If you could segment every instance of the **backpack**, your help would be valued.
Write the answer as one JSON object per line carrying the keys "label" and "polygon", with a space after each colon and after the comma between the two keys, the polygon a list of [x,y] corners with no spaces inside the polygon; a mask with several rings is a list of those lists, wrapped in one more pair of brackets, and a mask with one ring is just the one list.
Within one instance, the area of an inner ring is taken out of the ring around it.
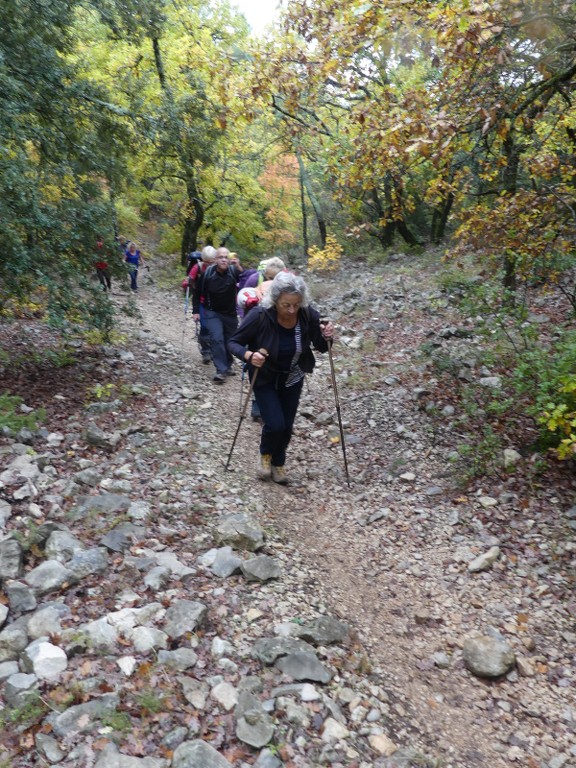
{"label": "backpack", "polygon": [[247,269],[242,272],[239,277],[237,285],[238,291],[242,290],[245,286],[245,285],[249,278],[258,272],[258,269]]}
{"label": "backpack", "polygon": [[260,297],[256,289],[252,287],[248,287],[240,290],[237,297],[237,303],[241,314],[244,316],[253,308],[258,305],[260,301]]}
{"label": "backpack", "polygon": [[186,275],[188,275],[194,266],[196,264],[200,262],[202,258],[202,255],[200,251],[193,251],[187,255]]}

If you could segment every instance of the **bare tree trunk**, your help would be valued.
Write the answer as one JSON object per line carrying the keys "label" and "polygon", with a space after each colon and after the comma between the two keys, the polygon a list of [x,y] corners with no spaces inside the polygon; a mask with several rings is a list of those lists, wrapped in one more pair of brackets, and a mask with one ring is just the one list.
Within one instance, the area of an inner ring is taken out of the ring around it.
{"label": "bare tree trunk", "polygon": [[[517,146],[511,131],[504,141],[503,148],[506,159],[506,164],[502,173],[503,190],[508,195],[513,196],[517,190],[517,181],[520,158],[522,150],[518,144]],[[517,273],[516,260],[512,254],[507,252],[504,258],[503,269],[504,267],[503,286],[509,292],[508,299],[508,303],[514,305],[515,301],[514,297],[517,290]]]}
{"label": "bare tree trunk", "polygon": [[454,195],[451,191],[444,199],[441,205],[435,208],[434,208],[431,226],[431,241],[436,244],[440,243],[444,239],[448,218],[454,202]]}
{"label": "bare tree trunk", "polygon": [[304,252],[305,256],[308,257],[309,246],[307,226],[307,216],[305,196],[305,191],[301,168],[300,169],[299,178],[300,198],[302,217],[302,232]]}
{"label": "bare tree trunk", "polygon": [[324,249],[326,245],[327,229],[325,218],[320,204],[315,194],[309,177],[304,164],[300,151],[296,149],[296,155],[299,166],[301,182],[308,196],[315,214],[318,226],[322,248]]}
{"label": "bare tree trunk", "polygon": [[[195,177],[193,172],[194,164],[193,158],[183,156],[182,142],[178,142],[180,153],[181,166],[184,177],[188,203],[185,216],[182,236],[180,257],[182,266],[186,266],[188,253],[197,249],[197,236],[204,219],[204,208],[200,199]],[[155,65],[160,85],[168,103],[173,107],[173,96],[166,77],[159,39],[155,36],[152,41]],[[177,125],[172,125],[174,136],[179,136],[181,128]]]}

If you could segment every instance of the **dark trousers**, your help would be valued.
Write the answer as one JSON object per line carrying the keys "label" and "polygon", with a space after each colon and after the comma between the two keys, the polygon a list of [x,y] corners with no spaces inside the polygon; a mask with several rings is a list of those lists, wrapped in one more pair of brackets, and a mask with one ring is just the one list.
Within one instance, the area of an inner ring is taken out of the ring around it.
{"label": "dark trousers", "polygon": [[228,342],[237,329],[238,323],[237,315],[227,315],[213,311],[205,308],[205,324],[209,334],[212,358],[218,374],[225,375],[228,370],[232,365],[233,361],[233,357],[228,348]]}
{"label": "dark trousers", "polygon": [[198,335],[198,341],[201,353],[203,357],[208,357],[211,355],[210,342],[210,336],[205,320],[205,310],[203,305],[200,305],[199,309],[200,323],[200,329]]}
{"label": "dark trousers", "polygon": [[111,290],[111,275],[109,267],[103,268],[97,267],[96,270],[98,278],[103,287],[103,291]]}
{"label": "dark trousers", "polygon": [[274,380],[254,388],[254,393],[264,424],[261,435],[260,448],[260,454],[270,454],[272,466],[284,466],[286,458],[286,451],[292,435],[292,431],[303,386],[303,380],[289,387],[284,386],[286,379],[286,375],[277,375]]}

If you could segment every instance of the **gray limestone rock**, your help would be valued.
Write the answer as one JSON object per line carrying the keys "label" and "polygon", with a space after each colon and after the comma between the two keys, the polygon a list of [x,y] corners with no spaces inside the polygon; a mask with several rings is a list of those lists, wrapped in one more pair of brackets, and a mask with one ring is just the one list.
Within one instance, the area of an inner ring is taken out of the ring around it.
{"label": "gray limestone rock", "polygon": [[73,575],[71,571],[58,561],[54,560],[47,560],[26,574],[25,581],[38,595],[42,595],[59,590],[66,584],[73,580]]}
{"label": "gray limestone rock", "polygon": [[0,662],[18,659],[20,652],[28,645],[28,639],[24,617],[23,617],[3,629],[0,633]]}
{"label": "gray limestone rock", "polygon": [[152,627],[139,626],[130,631],[129,638],[133,644],[136,651],[142,654],[146,654],[153,650],[162,649],[166,649],[168,644],[168,635],[164,632],[156,628]]}
{"label": "gray limestone rock", "polygon": [[26,453],[16,457],[0,475],[0,482],[7,486],[16,485],[21,485],[29,481],[34,482],[40,474],[40,470],[36,458]]}
{"label": "gray limestone rock", "polygon": [[67,667],[67,656],[61,648],[41,638],[34,641],[26,647],[20,657],[20,661],[21,667],[24,672],[33,673],[39,680],[56,680],[59,676]]}
{"label": "gray limestone rock", "polygon": [[113,652],[117,650],[116,645],[118,641],[118,633],[115,627],[110,624],[105,616],[104,617],[82,625],[76,630],[77,635],[85,638],[89,646],[104,649],[108,649]]}
{"label": "gray limestone rock", "polygon": [[254,763],[254,768],[282,768],[283,764],[281,760],[274,755],[270,750],[264,749],[260,754],[255,764]]}
{"label": "gray limestone rock", "polygon": [[307,641],[317,645],[329,645],[343,642],[347,637],[350,631],[350,626],[330,616],[322,616],[317,619],[297,627],[294,631],[294,635]]}
{"label": "gray limestone rock", "polygon": [[221,543],[228,544],[236,549],[250,551],[255,551],[261,548],[264,543],[264,533],[260,525],[244,514],[236,514],[226,517],[218,526],[217,531],[217,535]]}
{"label": "gray limestone rock", "polygon": [[104,715],[114,712],[119,704],[119,698],[117,694],[110,693],[81,704],[73,706],[61,713],[52,713],[46,719],[52,727],[55,735],[59,738],[71,737],[76,734],[90,732],[100,726],[100,718]]}
{"label": "gray limestone rock", "polygon": [[500,548],[497,546],[493,546],[486,552],[480,555],[468,564],[468,571],[471,573],[481,572],[490,569],[492,565],[496,562],[500,555]]}
{"label": "gray limestone rock", "polygon": [[235,686],[225,681],[218,682],[211,690],[210,693],[211,698],[218,702],[219,705],[227,711],[234,709],[238,701],[238,692]]}
{"label": "gray limestone rock", "polygon": [[133,523],[125,522],[113,528],[101,538],[100,543],[108,549],[114,552],[125,552],[137,539],[145,537],[145,529]]}
{"label": "gray limestone rock", "polygon": [[145,586],[155,592],[158,592],[165,588],[171,578],[171,570],[165,566],[156,566],[149,571],[144,578],[144,582]]}
{"label": "gray limestone rock", "polygon": [[60,747],[56,739],[46,734],[39,732],[35,736],[35,746],[39,753],[48,763],[53,764],[60,762],[65,758],[65,752]]}
{"label": "gray limestone rock", "polygon": [[0,582],[10,579],[17,579],[21,576],[23,569],[23,551],[19,542],[15,538],[9,537],[0,542]]}
{"label": "gray limestone rock", "polygon": [[177,681],[181,684],[184,696],[189,703],[199,711],[203,711],[210,692],[208,685],[203,681],[197,680],[191,677],[179,676]]}
{"label": "gray limestone rock", "polygon": [[86,442],[90,445],[101,448],[109,452],[115,451],[121,439],[121,434],[118,432],[110,433],[106,433],[95,424],[91,422],[87,427],[85,435]]}
{"label": "gray limestone rock", "polygon": [[58,634],[62,631],[61,619],[68,618],[71,614],[70,610],[64,603],[50,603],[43,605],[28,618],[27,625],[27,630],[28,636],[32,639]]}
{"label": "gray limestone rock", "polygon": [[216,550],[214,558],[210,568],[211,572],[215,575],[221,578],[226,578],[240,571],[242,564],[242,558],[235,554],[231,546],[226,546]]}
{"label": "gray limestone rock", "polygon": [[5,528],[6,524],[10,518],[12,514],[12,508],[11,504],[3,499],[0,499],[0,529]]}
{"label": "gray limestone rock", "polygon": [[206,605],[199,602],[187,600],[178,600],[166,611],[164,628],[170,639],[175,639],[180,637],[188,632],[193,632],[196,628],[204,619],[208,610]]}
{"label": "gray limestone rock", "polygon": [[478,380],[478,384],[486,388],[493,389],[500,389],[502,385],[501,382],[501,378],[498,376],[486,376]]}
{"label": "gray limestone rock", "polygon": [[71,559],[65,564],[71,573],[74,581],[78,581],[90,575],[106,572],[108,565],[108,555],[107,550],[103,547],[97,547],[82,551],[77,551]]}
{"label": "gray limestone rock", "polygon": [[177,670],[180,671],[184,671],[192,667],[197,663],[198,657],[196,653],[190,648],[183,647],[172,651],[160,650],[158,654],[158,663]]}
{"label": "gray limestone rock", "polygon": [[92,468],[87,468],[76,473],[73,477],[75,481],[81,485],[87,485],[91,487],[96,487],[101,479],[101,474],[96,470]]}
{"label": "gray limestone rock", "polygon": [[165,759],[150,757],[145,757],[141,758],[123,754],[119,752],[115,744],[110,743],[103,749],[94,765],[94,768],[166,768],[169,762]]}
{"label": "gray limestone rock", "polygon": [[251,652],[252,656],[267,665],[272,665],[279,657],[294,653],[307,653],[314,654],[314,647],[305,642],[296,638],[286,637],[274,637],[272,638],[262,638],[256,641]]}
{"label": "gray limestone rock", "polygon": [[332,677],[332,673],[322,664],[314,654],[306,653],[292,653],[279,659],[275,662],[275,666],[281,671],[295,680],[305,680],[324,683],[328,683]]}
{"label": "gray limestone rock", "polygon": [[126,479],[116,478],[106,478],[100,482],[100,487],[104,490],[108,492],[125,494],[132,492],[132,483]]}
{"label": "gray limestone rock", "polygon": [[242,562],[241,567],[242,573],[248,581],[254,581],[265,582],[271,579],[279,578],[282,573],[281,568],[277,560],[267,555],[261,555]]}
{"label": "gray limestone rock", "polygon": [[15,708],[21,707],[26,704],[26,700],[35,695],[38,688],[38,678],[33,674],[29,674],[18,672],[6,680],[4,687],[4,697],[8,705]]}
{"label": "gray limestone rock", "polygon": [[63,563],[71,559],[75,553],[85,549],[83,542],[68,531],[62,530],[55,530],[50,535],[46,542],[45,549],[45,554],[48,559],[56,560]]}
{"label": "gray limestone rock", "polygon": [[13,660],[14,661],[8,661],[0,662],[0,684],[6,680],[13,675],[19,673],[19,665],[17,661]]}
{"label": "gray limestone rock", "polygon": [[[8,598],[12,614],[17,614],[32,611],[37,607],[37,602],[33,591],[29,586],[22,582],[13,580],[6,583],[5,587],[5,591]],[[1,608],[0,611],[0,626],[2,625],[1,616]]]}
{"label": "gray limestone rock", "polygon": [[131,520],[140,521],[144,521],[148,519],[150,515],[151,511],[150,505],[145,501],[139,500],[131,503],[127,511],[127,515]]}
{"label": "gray limestone rock", "polygon": [[173,756],[171,768],[231,768],[231,764],[222,756],[209,744],[201,740],[186,741],[176,749]]}
{"label": "gray limestone rock", "polygon": [[496,678],[505,674],[515,665],[515,655],[511,647],[501,638],[484,635],[466,639],[463,645],[463,658],[466,668],[475,675],[479,677]]}
{"label": "gray limestone rock", "polygon": [[104,517],[127,512],[132,502],[129,498],[123,495],[115,494],[102,494],[98,495],[81,497],[76,505],[68,513],[69,518],[73,521],[81,520],[86,517],[94,516],[98,519]]}
{"label": "gray limestone rock", "polygon": [[142,554],[149,557],[159,566],[169,569],[169,572],[180,579],[184,579],[189,576],[194,575],[195,571],[180,561],[173,551],[167,551],[157,552],[150,549],[142,549]]}
{"label": "gray limestone rock", "polygon": [[236,725],[236,734],[239,740],[255,748],[260,748],[266,745],[273,739],[275,730],[271,718],[260,706],[259,708],[251,709],[238,718]]}
{"label": "gray limestone rock", "polygon": [[503,463],[503,467],[508,468],[513,467],[522,461],[522,456],[519,452],[514,449],[510,448],[505,448],[502,455]]}

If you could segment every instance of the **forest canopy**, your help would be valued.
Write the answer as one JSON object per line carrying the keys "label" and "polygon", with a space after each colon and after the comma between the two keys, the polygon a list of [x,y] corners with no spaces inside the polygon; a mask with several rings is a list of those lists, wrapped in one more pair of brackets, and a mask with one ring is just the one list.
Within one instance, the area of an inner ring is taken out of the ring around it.
{"label": "forest canopy", "polygon": [[575,160],[576,120],[574,100],[576,9],[566,0],[434,1],[293,0],[284,4],[277,25],[263,37],[253,37],[244,17],[228,2],[169,3],[162,0],[108,0],[101,2],[7,0],[0,10],[0,215],[3,223],[0,304],[44,286],[54,318],[87,308],[84,277],[93,269],[93,245],[100,234],[114,255],[116,236],[136,237],[139,230],[153,221],[161,250],[184,262],[187,253],[206,243],[227,245],[249,261],[273,253],[303,260],[312,247],[323,249],[331,236],[352,260],[360,253],[385,252],[401,243],[409,247],[446,246],[456,261],[471,253],[512,292],[525,280],[555,280],[573,269],[575,220]]}

